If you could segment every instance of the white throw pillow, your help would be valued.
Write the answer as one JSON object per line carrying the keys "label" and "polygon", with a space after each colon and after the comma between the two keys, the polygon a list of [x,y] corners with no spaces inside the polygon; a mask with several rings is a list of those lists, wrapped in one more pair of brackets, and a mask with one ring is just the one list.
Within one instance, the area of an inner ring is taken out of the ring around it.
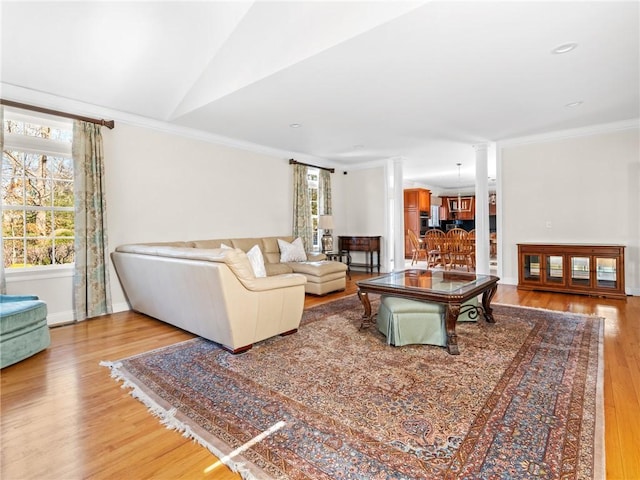
{"label": "white throw pillow", "polygon": [[247,253],[248,258],[250,262],[255,275],[258,278],[267,276],[262,253],[258,245],[254,245]]}
{"label": "white throw pillow", "polygon": [[280,251],[280,262],[293,262],[306,261],[307,259],[306,253],[301,238],[297,237],[294,241],[290,243],[285,241],[281,239],[277,239]]}
{"label": "white throw pillow", "polygon": [[223,243],[221,243],[220,246],[221,249],[233,249],[233,247],[231,247]]}

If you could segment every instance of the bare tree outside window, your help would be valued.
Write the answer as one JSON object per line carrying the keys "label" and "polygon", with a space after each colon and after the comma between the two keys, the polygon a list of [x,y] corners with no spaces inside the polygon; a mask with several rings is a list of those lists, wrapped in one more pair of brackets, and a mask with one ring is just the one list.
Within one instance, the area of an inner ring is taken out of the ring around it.
{"label": "bare tree outside window", "polygon": [[16,268],[68,264],[74,262],[74,212],[73,161],[71,157],[72,125],[66,122],[53,122],[61,125],[52,125],[35,118],[31,121],[25,116],[5,111],[4,127],[4,144],[1,166],[2,198],[2,230],[5,268]]}

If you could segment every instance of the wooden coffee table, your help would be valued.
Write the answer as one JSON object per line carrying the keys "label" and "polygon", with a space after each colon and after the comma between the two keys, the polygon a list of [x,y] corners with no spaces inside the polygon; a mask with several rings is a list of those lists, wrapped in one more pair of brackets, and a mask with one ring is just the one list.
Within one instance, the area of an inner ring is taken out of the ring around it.
{"label": "wooden coffee table", "polygon": [[446,305],[445,321],[447,341],[447,351],[453,355],[459,354],[455,329],[457,319],[461,309],[461,305],[472,298],[482,294],[481,306],[471,308],[477,309],[476,314],[482,313],[487,322],[495,324],[490,303],[496,292],[499,278],[495,276],[460,272],[409,269],[358,282],[358,295],[364,307],[364,312],[361,328],[366,328],[372,325],[375,317],[372,313],[368,293],[374,293],[384,295],[406,298],[419,301],[440,303]]}

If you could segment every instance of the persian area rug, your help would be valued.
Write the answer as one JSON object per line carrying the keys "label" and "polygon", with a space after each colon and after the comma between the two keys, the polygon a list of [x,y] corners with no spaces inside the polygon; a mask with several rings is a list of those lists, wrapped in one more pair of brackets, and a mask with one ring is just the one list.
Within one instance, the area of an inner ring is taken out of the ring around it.
{"label": "persian area rug", "polygon": [[363,309],[357,297],[352,296],[306,310],[298,333],[261,342],[244,354],[234,356],[210,341],[195,339],[105,365],[167,425],[200,442],[244,478],[307,479],[419,479],[488,478],[604,479],[604,431],[602,421],[602,318],[500,305],[494,307],[495,322],[460,323],[457,327],[460,355],[450,356],[443,347],[420,345],[392,347],[375,327],[359,331]]}

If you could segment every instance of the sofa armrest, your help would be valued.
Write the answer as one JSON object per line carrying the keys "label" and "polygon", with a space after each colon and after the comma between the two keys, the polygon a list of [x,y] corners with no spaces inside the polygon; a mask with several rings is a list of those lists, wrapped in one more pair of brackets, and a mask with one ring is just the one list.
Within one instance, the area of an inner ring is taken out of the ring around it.
{"label": "sofa armrest", "polygon": [[320,261],[328,259],[324,253],[314,252],[307,252],[307,260],[310,261]]}

